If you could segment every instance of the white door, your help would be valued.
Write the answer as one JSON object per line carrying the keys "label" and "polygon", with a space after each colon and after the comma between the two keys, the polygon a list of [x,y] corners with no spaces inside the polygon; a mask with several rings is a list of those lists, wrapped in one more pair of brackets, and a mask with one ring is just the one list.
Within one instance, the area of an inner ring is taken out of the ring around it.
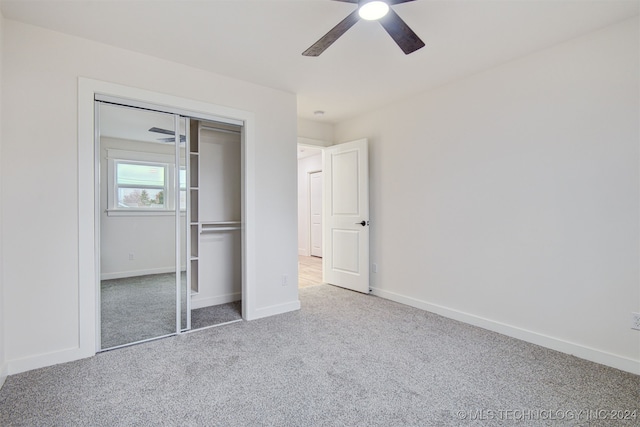
{"label": "white door", "polygon": [[322,257],[322,172],[314,172],[309,174],[310,192],[309,190],[310,198],[310,252],[311,256]]}
{"label": "white door", "polygon": [[324,247],[323,270],[323,282],[369,294],[369,228],[368,157],[367,140],[363,139],[326,148],[323,153],[324,223],[323,231]]}

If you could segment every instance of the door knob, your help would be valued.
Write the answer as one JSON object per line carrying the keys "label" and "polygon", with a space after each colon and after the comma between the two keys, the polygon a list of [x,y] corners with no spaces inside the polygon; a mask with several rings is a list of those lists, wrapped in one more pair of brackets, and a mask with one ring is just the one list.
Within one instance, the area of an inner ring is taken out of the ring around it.
{"label": "door knob", "polygon": [[362,226],[364,226],[368,225],[368,221],[364,221],[364,220],[362,221],[354,224],[358,225],[358,224]]}

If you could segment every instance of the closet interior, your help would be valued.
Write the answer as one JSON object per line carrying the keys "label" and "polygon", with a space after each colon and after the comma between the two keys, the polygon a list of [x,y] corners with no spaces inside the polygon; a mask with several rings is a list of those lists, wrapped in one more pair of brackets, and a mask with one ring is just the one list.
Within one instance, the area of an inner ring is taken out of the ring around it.
{"label": "closet interior", "polygon": [[[228,311],[240,313],[242,289],[242,259],[241,150],[241,127],[219,123],[192,120],[190,124],[190,147],[189,154],[190,176],[190,215],[189,219],[190,239],[189,283],[191,292],[192,322],[192,329],[207,326],[212,316],[219,316]],[[215,313],[209,307],[216,307],[220,313]]]}

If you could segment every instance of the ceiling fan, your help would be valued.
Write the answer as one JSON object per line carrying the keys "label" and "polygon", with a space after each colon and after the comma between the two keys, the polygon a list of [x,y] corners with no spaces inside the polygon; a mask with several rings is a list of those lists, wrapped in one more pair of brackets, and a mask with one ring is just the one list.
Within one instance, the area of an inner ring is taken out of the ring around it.
{"label": "ceiling fan", "polygon": [[416,0],[333,0],[344,2],[358,4],[358,8],[339,23],[309,48],[301,54],[305,56],[318,56],[361,19],[370,20],[378,20],[383,27],[403,51],[405,54],[409,54],[425,46],[425,44],[397,14],[390,6]]}
{"label": "ceiling fan", "polygon": [[[156,127],[153,127],[147,130],[151,132],[169,135],[175,135],[174,131],[169,130]],[[160,141],[165,142],[175,142],[175,136],[174,137],[158,138],[156,138]],[[184,135],[180,135],[180,142],[185,142],[186,140],[186,136]]]}

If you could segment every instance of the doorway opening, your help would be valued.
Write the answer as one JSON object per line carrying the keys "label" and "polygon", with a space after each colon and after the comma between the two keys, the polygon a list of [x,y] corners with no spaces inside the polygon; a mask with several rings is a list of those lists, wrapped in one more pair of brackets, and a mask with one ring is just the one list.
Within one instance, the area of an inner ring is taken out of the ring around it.
{"label": "doorway opening", "polygon": [[[322,255],[322,277],[312,284],[325,283],[368,294],[371,290],[369,280],[369,235],[368,144],[367,138],[320,148],[323,156],[311,156],[304,158],[305,152],[312,148],[302,146],[298,148],[300,158],[298,172],[299,240],[300,272],[304,274],[314,270],[306,267],[305,262]],[[321,193],[322,203],[316,202],[322,208],[314,206],[313,200]],[[301,275],[300,280],[302,286],[309,285],[305,277]],[[321,211],[321,219],[317,219],[313,213]]]}
{"label": "doorway opening", "polygon": [[299,273],[298,282],[300,288],[323,284],[322,275],[323,250],[322,239],[322,201],[323,197],[322,180],[322,147],[303,144],[298,144],[298,245]]}

